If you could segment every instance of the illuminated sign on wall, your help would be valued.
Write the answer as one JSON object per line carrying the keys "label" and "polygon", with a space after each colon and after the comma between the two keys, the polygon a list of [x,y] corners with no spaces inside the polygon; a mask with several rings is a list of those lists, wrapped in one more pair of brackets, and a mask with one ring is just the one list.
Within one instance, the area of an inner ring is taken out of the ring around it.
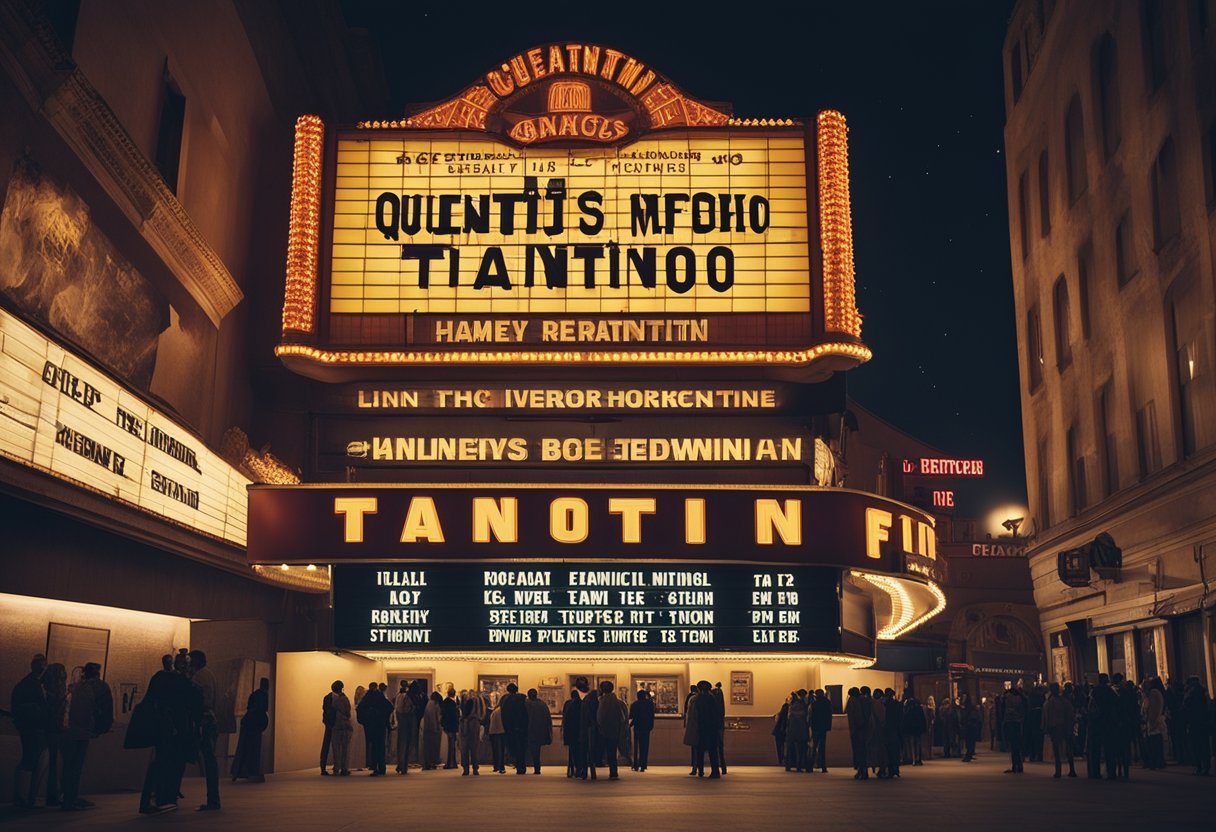
{"label": "illuminated sign on wall", "polygon": [[22,463],[121,500],[157,516],[240,546],[245,545],[247,506],[245,491],[249,481],[184,429],[131,392],[4,310],[0,310],[0,453]]}
{"label": "illuminated sign on wall", "polygon": [[[347,648],[423,648],[436,650],[681,651],[841,652],[840,570],[820,567],[700,564],[651,561],[622,565],[545,563],[496,565],[423,562],[391,566],[340,565],[334,568],[333,595],[336,646]],[[872,639],[865,650],[872,655]]]}
{"label": "illuminated sign on wall", "polygon": [[984,475],[984,461],[980,459],[925,458],[917,459],[903,459],[902,464],[902,473],[906,475],[966,477],[980,477]]}

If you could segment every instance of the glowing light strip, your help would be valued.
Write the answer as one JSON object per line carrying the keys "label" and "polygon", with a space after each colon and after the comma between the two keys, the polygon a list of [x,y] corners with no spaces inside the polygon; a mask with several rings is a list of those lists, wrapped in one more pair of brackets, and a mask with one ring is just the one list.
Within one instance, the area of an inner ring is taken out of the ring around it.
{"label": "glowing light strip", "polygon": [[285,294],[283,312],[283,331],[315,332],[320,217],[322,152],[324,127],[320,117],[305,114],[296,121]]}
{"label": "glowing light strip", "polygon": [[820,240],[823,257],[824,307],[825,329],[861,337],[861,317],[856,307],[847,139],[847,127],[843,114],[828,109],[817,116],[817,149],[820,210]]}
{"label": "glowing light strip", "polygon": [[306,566],[291,566],[284,564],[278,567],[261,565],[253,565],[253,570],[259,577],[272,583],[313,592],[328,592],[331,585],[331,574],[329,565],[319,567],[311,564]]}
{"label": "glowing light strip", "polygon": [[916,605],[904,584],[901,580],[887,576],[855,571],[851,571],[850,575],[863,579],[884,591],[892,602],[892,619],[876,633],[879,640],[893,640],[915,629],[944,610],[946,606],[946,598],[940,588],[932,582],[918,583],[929,591],[935,598],[936,604],[932,609],[918,617],[916,613]]}
{"label": "glowing light strip", "polygon": [[791,653],[787,654],[732,652],[675,654],[645,653],[636,654],[561,652],[548,653],[534,652],[505,652],[501,653],[471,652],[373,652],[353,650],[345,652],[357,653],[375,661],[438,661],[515,662],[632,662],[675,663],[693,661],[811,661],[850,665],[856,668],[871,666],[875,660],[871,658],[852,654]]}
{"label": "glowing light strip", "polygon": [[274,349],[278,357],[296,356],[329,365],[391,365],[507,363],[512,364],[642,363],[723,364],[764,364],[805,365],[825,357],[834,356],[852,359],[861,364],[871,359],[872,353],[865,345],[848,343],[827,343],[801,350],[707,351],[631,351],[627,352],[577,351],[538,351],[534,352],[480,351],[330,351],[299,344],[281,344]]}
{"label": "glowing light strip", "polygon": [[[412,117],[406,119],[386,120],[364,120],[356,123],[356,129],[370,130],[414,128],[425,128],[430,124],[420,118]],[[754,127],[758,128],[773,127],[788,127],[801,126],[801,122],[793,119],[785,118],[732,118],[727,119],[726,125],[734,127]]]}

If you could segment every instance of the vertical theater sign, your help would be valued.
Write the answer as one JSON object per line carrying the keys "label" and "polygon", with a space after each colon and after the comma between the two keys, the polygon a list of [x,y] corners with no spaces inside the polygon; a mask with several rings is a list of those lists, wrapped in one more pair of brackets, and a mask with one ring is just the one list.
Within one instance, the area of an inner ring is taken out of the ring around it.
{"label": "vertical theater sign", "polygon": [[276,352],[289,369],[319,382],[312,403],[310,485],[251,487],[248,559],[261,568],[331,567],[335,646],[374,655],[521,661],[606,656],[628,661],[733,656],[869,664],[878,640],[896,638],[943,609],[933,520],[924,511],[875,495],[835,488],[834,458],[819,424],[844,408],[841,373],[869,359],[855,303],[845,120],[834,110],[804,120],[733,118],[725,105],[698,101],[643,61],[605,46],[561,41],[512,55],[449,100],[419,108],[406,118],[342,127],[305,115],[297,124],[282,338]]}

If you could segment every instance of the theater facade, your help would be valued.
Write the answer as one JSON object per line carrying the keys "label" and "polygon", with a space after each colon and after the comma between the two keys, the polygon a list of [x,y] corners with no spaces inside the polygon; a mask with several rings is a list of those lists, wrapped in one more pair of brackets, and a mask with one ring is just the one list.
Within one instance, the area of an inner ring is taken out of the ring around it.
{"label": "theater facade", "polygon": [[558,41],[511,55],[447,101],[421,106],[402,119],[338,125],[307,115],[297,121],[282,335],[275,352],[307,393],[307,462],[304,484],[250,486],[247,557],[257,573],[329,594],[317,651],[277,655],[276,714],[303,729],[275,736],[277,767],[313,766],[321,729],[314,701],[334,677],[355,684],[419,678],[432,688],[483,689],[493,697],[510,681],[538,690],[557,712],[576,677],[655,693],[662,717],[652,754],[684,760],[678,721],[690,683],[722,682],[737,761],[768,762],[770,719],[792,689],[825,687],[837,702],[851,684],[897,686],[897,674],[871,670],[880,642],[897,639],[945,608],[933,517],[916,507],[841,486],[834,422],[844,410],[844,373],[870,358],[855,305],[846,119],[830,109],[808,119],[738,119],[725,104],[697,100],[644,61],[605,46]]}

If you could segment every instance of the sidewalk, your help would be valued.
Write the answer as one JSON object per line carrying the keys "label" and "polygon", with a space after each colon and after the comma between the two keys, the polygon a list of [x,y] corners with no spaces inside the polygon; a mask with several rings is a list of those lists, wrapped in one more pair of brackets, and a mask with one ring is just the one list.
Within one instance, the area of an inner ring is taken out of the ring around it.
{"label": "sidewalk", "polygon": [[90,795],[97,807],[73,814],[44,808],[20,815],[0,808],[0,825],[6,830],[145,828],[185,830],[237,828],[296,832],[406,828],[502,830],[638,829],[746,832],[759,829],[864,829],[912,831],[922,829],[1045,830],[1100,823],[1103,829],[1211,830],[1216,827],[1216,779],[1191,776],[1186,768],[1152,772],[1134,768],[1129,782],[1052,779],[1051,763],[1027,763],[1025,775],[1003,775],[1006,759],[990,753],[967,765],[954,758],[905,768],[901,780],[854,782],[851,770],[837,769],[826,775],[787,773],[776,768],[739,767],[717,782],[689,777],[685,768],[664,767],[637,774],[623,767],[619,781],[608,781],[606,768],[596,783],[567,780],[563,768],[550,768],[542,775],[495,774],[484,767],[479,777],[461,777],[459,771],[412,772],[409,776],[322,778],[314,771],[270,775],[263,784],[221,782],[222,812],[197,814],[192,809],[203,800],[203,780],[191,777],[183,785],[187,798],[176,813],[139,817],[137,794]]}

